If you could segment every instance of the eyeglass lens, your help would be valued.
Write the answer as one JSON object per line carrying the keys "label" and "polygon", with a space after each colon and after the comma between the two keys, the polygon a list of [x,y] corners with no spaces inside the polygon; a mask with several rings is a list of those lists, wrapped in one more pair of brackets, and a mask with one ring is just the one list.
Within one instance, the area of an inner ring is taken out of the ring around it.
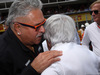
{"label": "eyeglass lens", "polygon": [[91,16],[93,12],[96,14],[98,14],[98,10],[93,10],[95,11],[90,11]]}

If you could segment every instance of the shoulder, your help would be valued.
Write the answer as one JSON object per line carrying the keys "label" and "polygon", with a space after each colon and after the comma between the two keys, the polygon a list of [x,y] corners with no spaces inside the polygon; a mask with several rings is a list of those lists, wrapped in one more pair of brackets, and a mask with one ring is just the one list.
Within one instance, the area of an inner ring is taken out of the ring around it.
{"label": "shoulder", "polygon": [[95,26],[96,28],[97,23],[95,22],[91,23],[88,27],[85,28],[88,29],[92,29],[90,28],[94,29]]}
{"label": "shoulder", "polygon": [[2,55],[2,57],[7,57],[8,59],[7,55],[8,56],[10,52],[12,52],[13,49],[14,51],[14,47],[12,43],[11,45],[12,41],[11,39],[10,41],[8,36],[7,35],[9,34],[6,33],[2,33],[4,34],[0,35],[0,60]]}
{"label": "shoulder", "polygon": [[95,22],[91,23],[87,28],[86,26],[85,33],[84,35],[94,33],[95,30],[97,30],[97,24],[98,23]]}
{"label": "shoulder", "polygon": [[68,46],[72,43],[57,43],[59,44],[55,44],[51,49],[52,50],[64,50],[68,48]]}
{"label": "shoulder", "polygon": [[7,48],[7,43],[4,37],[4,35],[0,35],[0,51],[5,50],[6,46]]}

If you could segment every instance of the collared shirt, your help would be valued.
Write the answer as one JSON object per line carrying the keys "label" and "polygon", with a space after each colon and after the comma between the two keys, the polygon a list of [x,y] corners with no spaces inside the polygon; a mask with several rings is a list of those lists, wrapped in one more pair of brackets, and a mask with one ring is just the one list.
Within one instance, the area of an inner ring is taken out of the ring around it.
{"label": "collared shirt", "polygon": [[93,50],[94,53],[98,56],[100,56],[100,28],[99,30],[98,26],[96,22],[94,22],[91,24],[87,27],[86,27],[82,41],[82,45],[86,45],[89,49],[89,43],[91,42]]}
{"label": "collared shirt", "polygon": [[97,25],[99,29],[100,29],[100,25]]}
{"label": "collared shirt", "polygon": [[34,53],[23,44],[20,42],[20,41],[9,27],[8,30],[1,35],[0,36],[0,75],[41,75],[39,74],[35,71],[35,68],[34,70],[30,64],[31,64],[31,63],[38,54],[39,54],[38,49],[40,49],[40,46],[42,51],[43,51],[42,45],[41,44],[37,45],[34,45],[35,53]]}
{"label": "collared shirt", "polygon": [[94,53],[91,51],[85,46],[76,44],[76,43],[71,42],[69,43],[59,43],[55,45],[51,48],[51,50],[55,50],[62,51],[63,53],[63,55],[59,57],[61,60],[57,62],[54,63],[44,70],[41,75],[99,75],[99,68],[100,64],[99,66],[100,61],[99,57],[96,56],[95,53]]}

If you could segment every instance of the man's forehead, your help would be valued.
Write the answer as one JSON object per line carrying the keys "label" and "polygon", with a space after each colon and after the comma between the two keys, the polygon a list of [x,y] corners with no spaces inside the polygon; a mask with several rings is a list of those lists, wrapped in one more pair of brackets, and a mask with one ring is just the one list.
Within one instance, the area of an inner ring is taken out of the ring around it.
{"label": "man's forehead", "polygon": [[29,20],[30,21],[34,23],[35,24],[37,24],[43,22],[44,18],[43,14],[42,14],[41,10],[37,9],[39,10],[34,10],[30,12],[27,16]]}
{"label": "man's forehead", "polygon": [[97,3],[93,5],[92,8],[94,7],[98,7],[99,8],[98,6],[100,6],[100,3]]}

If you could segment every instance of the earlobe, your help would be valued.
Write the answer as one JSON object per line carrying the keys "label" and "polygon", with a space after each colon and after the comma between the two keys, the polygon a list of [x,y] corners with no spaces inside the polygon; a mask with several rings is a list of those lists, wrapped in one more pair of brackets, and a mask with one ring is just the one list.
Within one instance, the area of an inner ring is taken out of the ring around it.
{"label": "earlobe", "polygon": [[21,35],[21,33],[20,24],[16,23],[14,25],[14,29],[17,34],[20,35]]}
{"label": "earlobe", "polygon": [[19,31],[17,34],[20,35]]}

